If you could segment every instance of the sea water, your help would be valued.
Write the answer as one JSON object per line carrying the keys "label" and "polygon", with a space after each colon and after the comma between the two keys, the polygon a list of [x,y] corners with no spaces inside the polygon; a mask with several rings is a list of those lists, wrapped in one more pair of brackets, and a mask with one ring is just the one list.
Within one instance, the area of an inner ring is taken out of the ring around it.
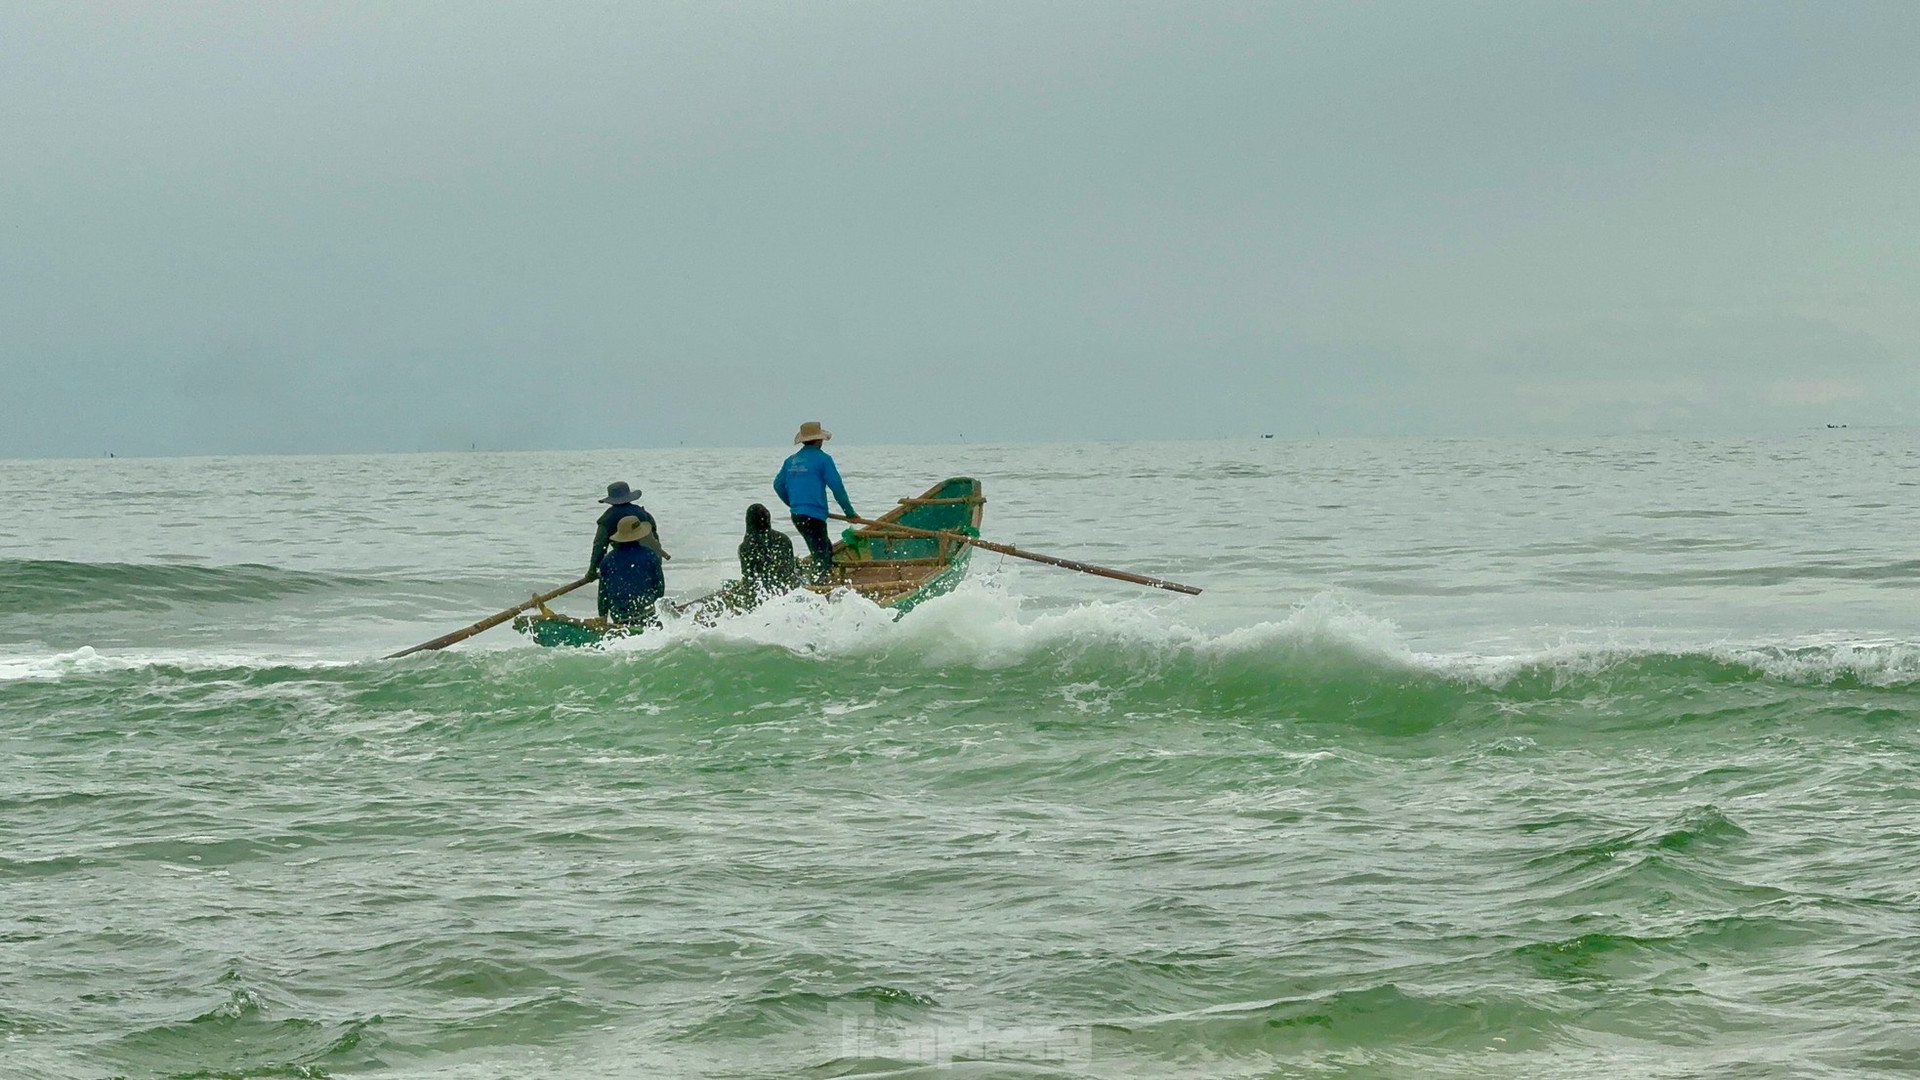
{"label": "sea water", "polygon": [[988,538],[1203,586],[1191,599],[980,552],[964,587],[898,621],[856,598],[797,596],[711,629],[676,624],[602,651],[537,650],[503,627],[444,653],[378,660],[580,574],[605,483],[630,480],[661,523],[671,595],[696,597],[728,576],[746,504],[764,500],[783,449],[0,462],[0,1077],[198,1077],[1865,1077],[1920,1071],[1920,553],[1920,438],[1855,430],[1755,439],[1243,441],[1110,445],[834,447],[858,509],[871,515],[951,474],[983,481]]}

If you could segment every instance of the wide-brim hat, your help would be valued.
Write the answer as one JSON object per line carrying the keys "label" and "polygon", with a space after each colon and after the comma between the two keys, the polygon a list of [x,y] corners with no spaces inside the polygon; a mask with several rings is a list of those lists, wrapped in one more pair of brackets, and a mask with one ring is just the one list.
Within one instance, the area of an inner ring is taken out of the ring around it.
{"label": "wide-brim hat", "polygon": [[639,491],[630,487],[626,482],[620,481],[609,484],[606,497],[597,501],[610,505],[624,505],[630,503],[640,495]]}
{"label": "wide-brim hat", "polygon": [[640,541],[653,534],[653,526],[636,516],[629,516],[621,519],[610,538],[613,542],[624,543]]}
{"label": "wide-brim hat", "polygon": [[793,441],[795,445],[813,441],[825,441],[832,438],[832,433],[824,429],[818,421],[803,422]]}

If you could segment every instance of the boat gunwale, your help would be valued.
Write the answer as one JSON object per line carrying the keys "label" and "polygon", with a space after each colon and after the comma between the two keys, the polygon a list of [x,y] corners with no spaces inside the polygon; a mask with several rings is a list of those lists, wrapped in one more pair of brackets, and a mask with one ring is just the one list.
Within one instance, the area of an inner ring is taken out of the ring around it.
{"label": "boat gunwale", "polygon": [[[922,559],[903,560],[850,558],[843,564],[839,558],[848,551],[844,540],[832,545],[837,569],[867,564],[899,563],[924,566],[927,572],[912,582],[912,588],[879,588],[867,593],[851,583],[837,582],[830,585],[808,587],[811,591],[826,593],[845,588],[859,593],[880,606],[903,613],[923,601],[951,589],[958,582],[944,580],[957,569],[963,573],[970,560],[973,546],[962,542],[954,546],[950,554]],[[901,519],[912,511],[931,506],[969,506],[965,529],[977,537],[982,522],[986,500],[980,480],[967,476],[951,476],[935,483],[918,497],[900,499],[894,507],[873,521],[874,525],[904,525]],[[942,497],[935,494],[957,484],[968,484],[968,493],[961,496]],[[855,536],[879,536],[885,534],[867,524],[854,528]],[[880,583],[876,585],[906,585],[907,581]],[[953,542],[942,537],[942,550]],[[942,529],[935,532],[959,532],[954,529]]]}

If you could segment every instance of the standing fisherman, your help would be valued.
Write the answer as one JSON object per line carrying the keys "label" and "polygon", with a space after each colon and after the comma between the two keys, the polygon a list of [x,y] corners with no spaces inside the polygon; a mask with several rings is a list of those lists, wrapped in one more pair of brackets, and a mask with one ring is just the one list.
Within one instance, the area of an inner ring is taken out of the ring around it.
{"label": "standing fisherman", "polygon": [[609,507],[598,519],[587,575],[589,580],[596,579],[613,533],[623,518],[636,517],[651,527],[645,537],[639,542],[650,548],[662,562],[672,557],[664,551],[658,538],[657,523],[653,516],[634,501],[641,493],[621,480],[608,485],[607,496],[598,501]]}
{"label": "standing fisherman", "polygon": [[785,460],[773,483],[775,494],[791,509],[791,519],[813,555],[816,583],[829,584],[832,567],[832,548],[827,529],[828,509],[825,492],[830,488],[846,517],[856,517],[834,461],[822,448],[822,444],[833,436],[816,421],[808,421],[802,425],[793,442],[802,447]]}

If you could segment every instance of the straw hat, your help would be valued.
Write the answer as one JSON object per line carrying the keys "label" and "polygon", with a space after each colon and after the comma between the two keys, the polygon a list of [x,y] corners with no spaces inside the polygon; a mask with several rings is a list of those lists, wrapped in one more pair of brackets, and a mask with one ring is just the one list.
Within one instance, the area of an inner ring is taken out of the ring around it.
{"label": "straw hat", "polygon": [[610,538],[613,542],[624,543],[640,541],[653,534],[653,527],[635,515],[622,518]]}
{"label": "straw hat", "polygon": [[807,421],[802,424],[794,439],[795,445],[813,441],[825,441],[832,438],[832,433],[825,430],[819,421]]}

